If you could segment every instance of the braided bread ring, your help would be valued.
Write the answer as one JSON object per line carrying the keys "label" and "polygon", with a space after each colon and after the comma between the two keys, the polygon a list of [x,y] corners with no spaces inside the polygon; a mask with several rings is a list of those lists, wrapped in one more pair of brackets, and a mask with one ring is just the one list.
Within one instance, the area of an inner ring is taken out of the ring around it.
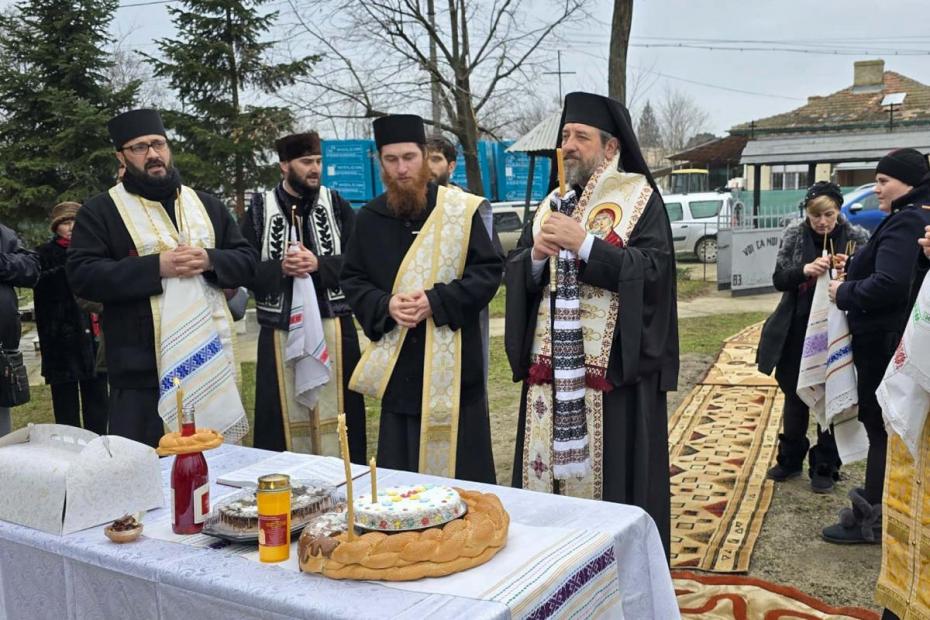
{"label": "braided bread ring", "polygon": [[156,451],[159,456],[186,454],[200,452],[217,447],[223,442],[223,435],[212,429],[198,428],[194,435],[184,437],[178,432],[166,433],[159,441],[159,445]]}
{"label": "braided bread ring", "polygon": [[349,542],[345,531],[333,537],[339,543],[329,556],[311,554],[310,537],[301,536],[298,553],[300,569],[305,572],[315,572],[334,579],[401,581],[443,576],[466,570],[487,562],[505,545],[509,526],[509,516],[496,495],[456,489],[469,508],[466,515],[443,526],[420,531],[412,531],[389,534],[382,532],[368,532]]}

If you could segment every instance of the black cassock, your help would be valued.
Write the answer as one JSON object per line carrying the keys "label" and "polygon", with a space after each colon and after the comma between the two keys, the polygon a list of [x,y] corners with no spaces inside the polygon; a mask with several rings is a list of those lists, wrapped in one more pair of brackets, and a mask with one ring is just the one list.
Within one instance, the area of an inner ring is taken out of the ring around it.
{"label": "black cassock", "polygon": [[[676,389],[679,363],[676,296],[676,271],[670,227],[664,205],[656,191],[649,201],[625,248],[616,247],[600,239],[595,239],[587,262],[579,263],[579,281],[619,293],[620,306],[606,378],[615,387],[604,395],[603,446],[603,500],[640,506],[650,514],[656,523],[668,554],[670,533],[670,500],[666,392]],[[532,222],[528,222],[517,248],[508,259],[505,276],[507,290],[505,347],[516,381],[526,380],[530,365],[530,354],[538,309],[543,290],[549,283],[548,262],[539,280],[532,277]],[[527,386],[525,382],[521,398],[512,486],[522,487],[523,457]]]}
{"label": "black cassock", "polygon": [[[105,305],[101,320],[104,336],[110,389],[109,412],[109,432],[155,446],[163,433],[163,423],[157,412],[158,384],[153,322],[149,298],[163,293],[158,254],[139,256],[128,231],[109,193],[102,193],[88,200],[77,214],[66,266],[69,281],[76,296]],[[219,288],[235,288],[251,281],[255,271],[256,253],[244,239],[226,207],[216,197],[197,191],[213,226],[216,247],[207,249],[213,269],[203,274],[207,282]],[[171,220],[175,222],[173,197],[161,203]]]}
{"label": "black cassock", "polygon": [[[461,278],[446,284],[437,284],[427,291],[435,325],[462,331],[461,393],[455,478],[494,483],[495,473],[492,454],[484,368],[485,362],[480,331],[479,315],[493,297],[501,281],[502,261],[492,244],[478,213],[473,218],[464,271]],[[438,188],[431,182],[428,187],[428,208],[422,215],[410,220],[398,218],[389,210],[384,193],[361,208],[345,255],[341,284],[356,317],[368,338],[375,341],[398,326],[387,311],[391,293],[400,264],[435,205]],[[383,397],[377,459],[380,466],[411,471],[417,471],[424,360],[425,326],[425,321],[408,333]]]}
{"label": "black cassock", "polygon": [[[290,207],[295,206],[303,224],[302,238],[306,247],[317,255],[319,269],[312,274],[322,318],[334,318],[340,321],[342,344],[343,407],[347,422],[347,435],[351,462],[366,464],[366,424],[364,400],[361,395],[348,390],[348,382],[360,356],[358,337],[351,311],[345,302],[333,303],[327,299],[326,291],[338,287],[345,248],[354,226],[355,213],[350,203],[334,190],[330,190],[339,231],[327,231],[339,235],[343,254],[324,255],[315,247],[309,226],[313,225],[307,216],[310,207],[316,203],[318,191],[303,200],[286,193],[280,183],[275,190],[277,204],[266,205],[263,193],[256,196],[241,223],[242,234],[256,250],[261,253],[265,208],[279,208],[288,220],[291,216]],[[257,316],[260,327],[257,354],[253,447],[278,451],[286,450],[286,444],[274,348],[274,329],[287,331],[289,323],[293,277],[285,276],[281,269],[281,260],[264,260],[260,257],[254,281],[248,286],[257,297],[283,295],[283,310],[278,316],[258,309]]]}

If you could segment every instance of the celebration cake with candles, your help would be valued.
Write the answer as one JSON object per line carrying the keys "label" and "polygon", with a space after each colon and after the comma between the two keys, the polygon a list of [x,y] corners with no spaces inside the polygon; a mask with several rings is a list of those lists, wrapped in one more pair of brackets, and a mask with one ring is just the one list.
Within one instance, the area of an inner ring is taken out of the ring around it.
{"label": "celebration cake with candles", "polygon": [[338,415],[337,431],[346,472],[346,514],[329,513],[311,520],[301,534],[298,545],[298,560],[301,571],[315,573],[336,579],[405,581],[453,574],[488,562],[506,543],[509,527],[509,516],[496,495],[430,484],[390,488],[378,493],[375,462],[371,462],[371,494],[354,497],[344,413]]}
{"label": "celebration cake with candles", "polygon": [[391,487],[377,494],[376,500],[372,502],[370,493],[355,497],[355,522],[357,526],[368,530],[391,531],[407,531],[442,525],[463,516],[466,511],[466,505],[457,491],[449,487],[426,484],[425,485],[402,487]]}
{"label": "celebration cake with candles", "polygon": [[[301,534],[298,546],[298,558],[301,571],[317,573],[335,579],[404,581],[449,575],[481,565],[491,559],[506,543],[509,526],[509,516],[495,494],[451,488],[467,507],[465,514],[438,527],[408,531],[370,531],[360,534],[347,529],[347,521],[325,516],[317,528],[312,520]],[[439,490],[447,487],[432,487]]]}

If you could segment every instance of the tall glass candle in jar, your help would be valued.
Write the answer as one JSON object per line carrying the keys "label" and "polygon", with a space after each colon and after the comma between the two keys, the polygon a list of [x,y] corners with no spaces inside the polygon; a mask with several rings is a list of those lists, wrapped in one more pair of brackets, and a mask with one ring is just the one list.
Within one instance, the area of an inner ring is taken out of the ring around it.
{"label": "tall glass candle in jar", "polygon": [[[177,534],[194,534],[201,532],[206,516],[210,513],[209,500],[209,480],[207,462],[202,452],[175,455],[171,473],[171,491],[173,514],[172,530]],[[195,435],[194,405],[184,405],[181,414],[181,435],[185,437]]]}
{"label": "tall glass candle in jar", "polygon": [[258,478],[257,502],[259,527],[259,559],[263,562],[279,562],[289,559],[291,521],[290,517],[291,489],[289,476],[282,474],[272,474]]}

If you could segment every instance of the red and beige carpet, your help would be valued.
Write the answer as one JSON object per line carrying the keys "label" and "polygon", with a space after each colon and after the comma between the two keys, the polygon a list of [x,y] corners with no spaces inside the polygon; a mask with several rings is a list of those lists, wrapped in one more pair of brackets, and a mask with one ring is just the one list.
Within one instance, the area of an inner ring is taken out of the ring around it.
{"label": "red and beige carpet", "polygon": [[743,576],[698,574],[687,571],[675,570],[672,574],[682,620],[789,620],[879,620],[879,615],[874,612],[860,608],[844,607],[840,608],[834,607],[790,587],[777,585],[758,579]]}
{"label": "red and beige carpet", "polygon": [[726,340],[722,351],[704,379],[695,386],[676,411],[669,423],[670,466],[672,498],[671,564],[673,568],[688,568],[719,572],[746,572],[773,492],[772,482],[764,477],[775,457],[783,399],[773,379],[758,372],[755,367],[755,353],[761,328],[761,324],[749,327]]}

